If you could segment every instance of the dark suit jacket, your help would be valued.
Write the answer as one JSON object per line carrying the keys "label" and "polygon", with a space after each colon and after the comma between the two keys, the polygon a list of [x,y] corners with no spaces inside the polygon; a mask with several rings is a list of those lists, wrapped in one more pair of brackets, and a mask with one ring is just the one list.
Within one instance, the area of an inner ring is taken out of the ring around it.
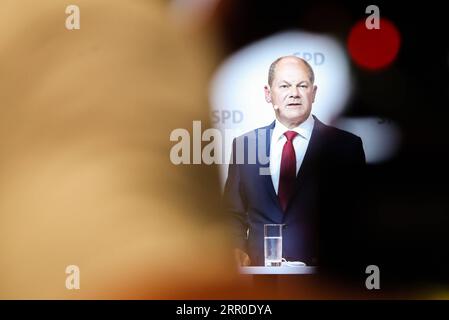
{"label": "dark suit jacket", "polygon": [[[350,237],[352,224],[351,220],[357,212],[353,209],[357,201],[357,191],[365,158],[361,139],[353,134],[325,125],[314,116],[315,123],[306,153],[296,180],[296,190],[288,205],[285,214],[281,208],[270,175],[260,175],[260,169],[269,170],[269,163],[258,158],[252,163],[248,163],[254,153],[263,154],[269,159],[271,135],[276,122],[233,139],[233,152],[225,186],[224,199],[225,208],[231,214],[232,228],[237,246],[249,254],[253,265],[264,265],[264,242],[263,225],[273,223],[284,224],[283,233],[283,257],[289,260],[299,260],[311,265],[318,265],[331,256],[335,259],[344,259],[344,251],[348,251],[348,247],[338,248],[338,246],[348,246],[354,240]],[[236,163],[241,154],[237,153],[237,147],[243,144],[244,163]],[[339,249],[338,257],[332,254]]]}

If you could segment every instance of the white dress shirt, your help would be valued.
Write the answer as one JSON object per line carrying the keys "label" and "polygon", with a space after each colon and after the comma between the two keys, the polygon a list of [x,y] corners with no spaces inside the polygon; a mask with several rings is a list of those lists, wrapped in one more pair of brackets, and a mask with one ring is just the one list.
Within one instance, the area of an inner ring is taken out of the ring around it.
{"label": "white dress shirt", "polygon": [[294,131],[299,134],[293,139],[293,145],[295,150],[296,160],[296,174],[297,176],[302,163],[310,140],[314,125],[314,120],[311,114],[309,116],[305,121],[295,128],[289,129],[276,119],[275,125],[271,139],[270,152],[270,169],[272,181],[276,194],[278,193],[280,169],[283,148],[287,139],[284,134],[287,131]]}

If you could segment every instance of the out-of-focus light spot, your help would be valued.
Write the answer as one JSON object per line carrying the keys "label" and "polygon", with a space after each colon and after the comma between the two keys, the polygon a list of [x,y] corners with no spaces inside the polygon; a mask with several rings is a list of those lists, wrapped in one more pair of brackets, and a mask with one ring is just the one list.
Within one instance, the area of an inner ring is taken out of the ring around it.
{"label": "out-of-focus light spot", "polygon": [[358,21],[350,32],[347,44],[350,55],[354,62],[361,67],[365,69],[374,70],[383,69],[392,63],[395,59],[400,48],[401,38],[398,30],[393,23],[386,19],[382,18],[380,20],[380,29],[367,29],[365,25],[365,20]]}
{"label": "out-of-focus light spot", "polygon": [[389,119],[384,119],[367,117],[365,118],[342,118],[332,125],[336,127],[357,135],[362,139],[364,149],[367,163],[378,163],[386,161],[395,155],[398,149],[400,142],[400,131],[397,125]]}

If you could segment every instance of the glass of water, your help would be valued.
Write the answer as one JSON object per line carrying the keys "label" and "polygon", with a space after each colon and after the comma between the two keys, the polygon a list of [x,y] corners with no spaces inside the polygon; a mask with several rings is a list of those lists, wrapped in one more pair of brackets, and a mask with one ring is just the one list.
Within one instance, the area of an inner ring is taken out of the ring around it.
{"label": "glass of water", "polygon": [[282,224],[264,224],[264,248],[265,266],[281,266],[282,262]]}

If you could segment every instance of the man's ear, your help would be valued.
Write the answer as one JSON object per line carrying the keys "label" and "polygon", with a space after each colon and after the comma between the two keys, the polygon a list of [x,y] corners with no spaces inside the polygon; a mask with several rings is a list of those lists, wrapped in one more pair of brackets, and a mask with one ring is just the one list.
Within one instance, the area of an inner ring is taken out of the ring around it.
{"label": "man's ear", "polygon": [[264,88],[265,95],[265,99],[267,103],[271,103],[272,99],[271,101],[271,93],[270,89],[268,85],[265,85]]}
{"label": "man's ear", "polygon": [[317,90],[317,86],[315,85],[314,84],[313,91],[313,97],[312,102],[315,102],[315,98]]}

